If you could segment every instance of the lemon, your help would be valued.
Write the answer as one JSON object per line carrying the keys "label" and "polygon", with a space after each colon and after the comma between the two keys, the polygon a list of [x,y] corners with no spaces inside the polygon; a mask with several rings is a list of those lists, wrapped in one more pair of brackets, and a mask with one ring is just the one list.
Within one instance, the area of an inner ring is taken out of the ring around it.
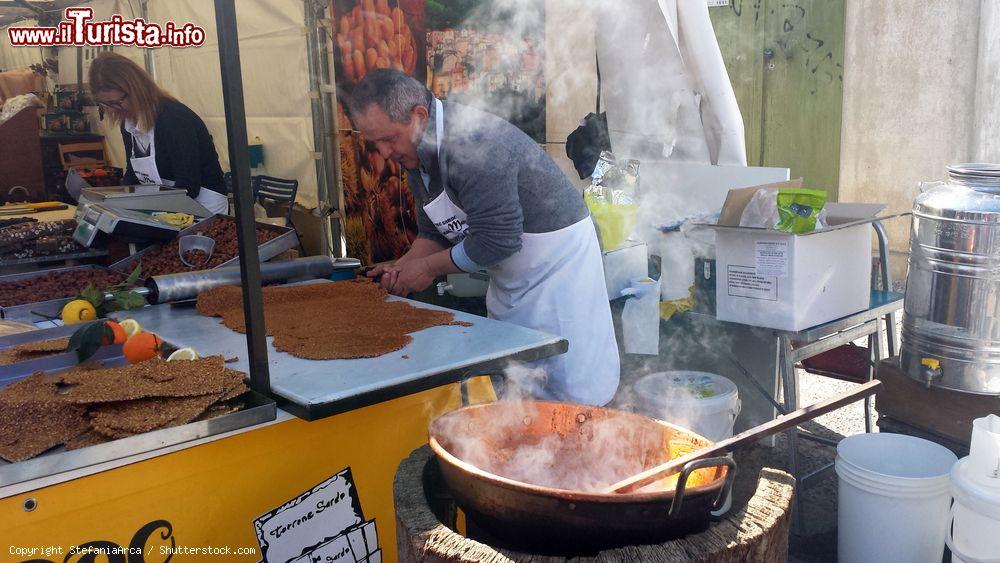
{"label": "lemon", "polygon": [[125,332],[126,338],[142,332],[142,326],[135,320],[130,318],[122,321],[119,324]]}
{"label": "lemon", "polygon": [[189,347],[185,347],[177,350],[170,354],[166,361],[185,360],[194,360],[198,359],[198,355],[193,349]]}
{"label": "lemon", "polygon": [[94,320],[98,317],[95,307],[88,301],[81,299],[76,299],[65,304],[61,312],[61,317],[64,323],[68,325]]}

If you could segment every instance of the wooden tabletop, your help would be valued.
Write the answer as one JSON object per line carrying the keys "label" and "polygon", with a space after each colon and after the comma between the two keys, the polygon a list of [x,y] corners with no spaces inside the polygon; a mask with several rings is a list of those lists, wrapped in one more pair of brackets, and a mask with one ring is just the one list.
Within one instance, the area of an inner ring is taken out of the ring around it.
{"label": "wooden tabletop", "polygon": [[10,215],[5,215],[0,218],[6,219],[15,218],[32,218],[42,222],[48,222],[74,218],[76,210],[76,206],[72,205],[68,205],[66,209],[20,214]]}

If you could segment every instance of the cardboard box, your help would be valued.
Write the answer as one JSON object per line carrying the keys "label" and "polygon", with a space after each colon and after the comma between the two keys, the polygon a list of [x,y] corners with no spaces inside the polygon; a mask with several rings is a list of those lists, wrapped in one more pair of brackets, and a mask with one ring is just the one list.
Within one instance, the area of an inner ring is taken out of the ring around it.
{"label": "cardboard box", "polygon": [[760,186],[731,191],[717,225],[710,225],[716,232],[717,284],[716,288],[717,310],[716,315],[719,320],[789,331],[799,331],[867,309],[870,302],[872,255],[871,251],[872,223],[885,206],[881,204],[826,203],[828,228],[809,233],[793,234],[761,228],[739,227],[739,217],[755,191],[761,188],[778,189],[788,184]]}

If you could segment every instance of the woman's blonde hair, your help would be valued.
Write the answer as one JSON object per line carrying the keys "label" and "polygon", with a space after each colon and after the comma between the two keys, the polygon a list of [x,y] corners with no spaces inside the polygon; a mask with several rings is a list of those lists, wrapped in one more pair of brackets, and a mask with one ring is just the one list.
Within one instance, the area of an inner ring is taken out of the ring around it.
{"label": "woman's blonde hair", "polygon": [[[144,69],[131,60],[123,56],[106,50],[99,54],[91,63],[89,74],[89,83],[91,92],[96,95],[100,91],[119,90],[126,94],[129,106],[141,131],[148,131],[153,128],[161,101],[174,98],[156,84]],[[118,116],[112,112],[112,119],[117,121]]]}

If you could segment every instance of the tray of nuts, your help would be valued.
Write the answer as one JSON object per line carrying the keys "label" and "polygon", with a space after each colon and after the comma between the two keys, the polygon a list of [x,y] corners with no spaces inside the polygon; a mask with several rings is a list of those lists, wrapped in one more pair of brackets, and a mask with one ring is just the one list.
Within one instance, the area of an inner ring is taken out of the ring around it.
{"label": "tray of nuts", "polygon": [[74,298],[90,283],[97,289],[108,289],[123,281],[126,276],[107,268],[93,265],[84,265],[0,276],[0,318],[7,320],[18,320],[32,323],[45,320],[49,317],[59,317],[63,305]]}
{"label": "tray of nuts", "polygon": [[[141,260],[141,277],[147,278],[152,276],[210,269],[236,265],[238,261],[237,232],[235,218],[223,215],[216,215],[180,231],[172,241],[159,245],[150,246],[110,266],[112,270],[125,273],[131,272]],[[255,227],[260,261],[266,261],[300,244],[295,229],[258,222]],[[206,236],[215,240],[214,250],[210,258],[199,251],[191,251],[191,255],[185,258],[194,266],[188,266],[181,261],[178,249],[180,237],[195,234]]]}

